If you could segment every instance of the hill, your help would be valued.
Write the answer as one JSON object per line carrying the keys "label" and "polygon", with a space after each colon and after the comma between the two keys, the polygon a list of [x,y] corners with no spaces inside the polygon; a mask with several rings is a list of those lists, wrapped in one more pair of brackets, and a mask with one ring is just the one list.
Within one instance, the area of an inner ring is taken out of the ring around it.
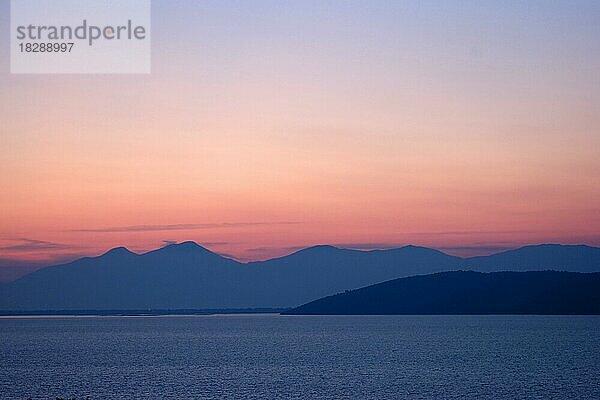
{"label": "hill", "polygon": [[383,315],[406,314],[600,314],[600,273],[575,273],[551,271],[482,273],[470,271],[454,271],[397,279],[320,299],[285,312],[290,315]]}

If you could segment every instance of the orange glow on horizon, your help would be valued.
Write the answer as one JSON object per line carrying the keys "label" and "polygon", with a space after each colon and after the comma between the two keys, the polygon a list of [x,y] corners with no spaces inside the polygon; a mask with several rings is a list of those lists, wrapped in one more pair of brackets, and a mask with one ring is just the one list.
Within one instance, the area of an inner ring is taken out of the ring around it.
{"label": "orange glow on horizon", "polygon": [[[0,69],[0,266],[49,264],[84,255],[96,255],[118,245],[142,252],[162,246],[165,241],[192,240],[243,261],[265,259],[318,243],[364,248],[422,245],[461,255],[483,254],[527,244],[551,242],[600,246],[600,113],[600,85],[597,40],[586,41],[598,24],[535,17],[520,9],[511,11],[522,17],[508,19],[501,11],[458,20],[416,19],[411,5],[371,5],[366,2],[340,11],[343,18],[312,5],[320,19],[292,12],[264,11],[259,20],[214,11],[217,22],[205,21],[201,2],[186,3],[186,13],[159,3],[161,20],[153,22],[153,73],[149,75],[10,75],[5,64]],[[0,5],[0,22],[7,22],[7,5]],[[286,3],[281,10],[300,6]]]}

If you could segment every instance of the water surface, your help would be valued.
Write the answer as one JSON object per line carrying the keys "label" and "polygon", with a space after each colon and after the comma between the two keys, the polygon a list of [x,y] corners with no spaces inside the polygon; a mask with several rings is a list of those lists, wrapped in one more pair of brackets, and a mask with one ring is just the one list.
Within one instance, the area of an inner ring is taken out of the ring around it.
{"label": "water surface", "polygon": [[386,399],[489,398],[592,399],[600,397],[600,317],[576,316],[292,316],[267,315],[215,315],[215,316],[0,318],[0,399],[108,398],[163,399],[209,398]]}

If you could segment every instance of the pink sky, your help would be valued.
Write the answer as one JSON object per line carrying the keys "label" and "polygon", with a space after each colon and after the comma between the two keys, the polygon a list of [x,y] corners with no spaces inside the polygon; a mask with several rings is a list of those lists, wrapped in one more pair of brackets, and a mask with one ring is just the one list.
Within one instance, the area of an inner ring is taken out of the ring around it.
{"label": "pink sky", "polygon": [[[16,270],[102,252],[119,245],[141,252],[161,246],[166,241],[194,240],[215,251],[244,260],[266,259],[314,244],[333,244],[364,249],[418,244],[462,255],[482,254],[532,243],[554,242],[600,245],[600,63],[596,5],[587,13],[574,14],[551,8],[533,11],[516,5],[498,10],[479,10],[477,3],[458,13],[443,9],[395,10],[399,5],[348,3],[335,15],[316,3],[309,3],[310,13],[295,13],[291,4],[260,14],[262,19],[242,18],[256,11],[250,6],[232,16],[216,3],[184,2],[181,9],[171,9],[168,2],[156,2],[162,17],[153,21],[153,72],[149,75],[64,75],[18,76],[8,74],[8,61],[1,61],[0,84],[0,268],[16,266]],[[6,4],[0,5],[0,26],[7,26]]]}

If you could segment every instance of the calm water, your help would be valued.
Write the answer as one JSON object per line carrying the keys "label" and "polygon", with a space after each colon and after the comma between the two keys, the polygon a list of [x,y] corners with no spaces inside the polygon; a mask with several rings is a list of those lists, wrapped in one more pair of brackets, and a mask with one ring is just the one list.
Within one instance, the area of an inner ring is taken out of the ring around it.
{"label": "calm water", "polygon": [[122,398],[182,399],[189,398],[295,398],[302,399],[325,398],[379,399],[386,398],[481,398],[600,399],[600,317],[474,316],[401,316],[318,317],[263,315],[240,316],[24,318],[0,318],[0,398],[89,398],[93,399]]}

